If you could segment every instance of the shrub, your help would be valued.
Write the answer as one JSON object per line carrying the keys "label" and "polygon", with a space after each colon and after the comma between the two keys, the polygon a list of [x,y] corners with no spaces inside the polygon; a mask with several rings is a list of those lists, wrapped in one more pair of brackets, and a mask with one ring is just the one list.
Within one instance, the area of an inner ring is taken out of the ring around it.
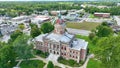
{"label": "shrub", "polygon": [[43,52],[40,50],[35,50],[35,54],[40,56],[44,58],[47,58],[49,54],[48,52]]}
{"label": "shrub", "polygon": [[53,61],[49,61],[47,67],[48,68],[54,68],[54,66],[52,62]]}

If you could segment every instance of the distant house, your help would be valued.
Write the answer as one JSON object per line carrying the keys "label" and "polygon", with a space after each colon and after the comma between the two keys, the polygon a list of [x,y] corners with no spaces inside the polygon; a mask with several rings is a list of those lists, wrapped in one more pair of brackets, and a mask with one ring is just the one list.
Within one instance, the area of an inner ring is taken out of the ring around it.
{"label": "distant house", "polygon": [[13,18],[12,17],[12,21],[19,21],[27,19],[29,19],[29,17],[24,15],[25,16],[20,16]]}
{"label": "distant house", "polygon": [[110,13],[96,13],[98,12],[94,13],[94,16],[98,17],[109,18],[110,17]]}
{"label": "distant house", "polygon": [[0,31],[1,35],[9,34],[15,31],[16,27],[13,25],[5,24],[1,24],[0,27]]}
{"label": "distant house", "polygon": [[80,15],[74,12],[71,13],[68,13],[66,17],[65,18],[65,19],[69,20],[73,21],[71,20],[76,20],[79,16]]}
{"label": "distant house", "polygon": [[48,21],[50,21],[50,17],[49,16],[41,15],[37,15],[39,16],[35,16],[34,18],[31,18],[31,22],[38,25],[40,28],[41,23]]}
{"label": "distant house", "polygon": [[96,6],[100,9],[105,8],[110,8],[107,6]]}
{"label": "distant house", "polygon": [[50,14],[55,16],[58,15],[59,12],[61,12],[61,14],[63,14],[67,13],[67,10],[60,10],[62,11],[51,11]]}
{"label": "distant house", "polygon": [[41,13],[44,15],[49,15],[49,12],[46,10],[45,10]]}

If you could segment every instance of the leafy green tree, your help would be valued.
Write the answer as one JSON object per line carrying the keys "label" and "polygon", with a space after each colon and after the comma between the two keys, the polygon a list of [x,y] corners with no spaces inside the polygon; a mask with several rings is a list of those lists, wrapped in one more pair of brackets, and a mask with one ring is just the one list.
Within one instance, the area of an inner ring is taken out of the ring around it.
{"label": "leafy green tree", "polygon": [[32,25],[30,34],[33,38],[41,34],[40,29],[38,27],[34,26],[33,27]]}
{"label": "leafy green tree", "polygon": [[25,29],[25,25],[22,23],[20,24],[19,25],[18,27],[22,30]]}
{"label": "leafy green tree", "polygon": [[54,30],[54,26],[49,22],[45,22],[47,23],[43,23],[41,26],[41,31],[44,33],[48,33]]}
{"label": "leafy green tree", "polygon": [[108,25],[106,21],[104,23],[103,21],[101,25],[105,26],[109,26]]}
{"label": "leafy green tree", "polygon": [[33,56],[32,53],[33,55],[32,50],[33,49],[32,45],[28,45],[28,42],[27,44],[29,37],[30,39],[30,37],[26,35],[22,35],[18,37],[17,37],[15,41],[13,43],[14,48],[17,55],[18,59],[26,59],[26,60],[32,57]]}
{"label": "leafy green tree", "polygon": [[92,40],[94,40],[92,39],[96,36],[95,33],[93,33],[93,32],[89,34],[89,39]]}
{"label": "leafy green tree", "polygon": [[47,67],[48,68],[54,68],[54,63],[53,65],[52,61],[49,61]]}
{"label": "leafy green tree", "polygon": [[0,50],[0,68],[12,68],[14,65],[15,64],[16,54],[14,50],[13,46],[9,45],[4,45]]}
{"label": "leafy green tree", "polygon": [[24,34],[19,30],[17,30],[11,34],[10,37],[13,42],[18,36]]}
{"label": "leafy green tree", "polygon": [[112,37],[106,37],[102,38],[98,41],[97,46],[98,46],[96,50],[95,48],[96,51],[95,52],[97,59],[98,57],[100,61],[101,60],[104,67],[107,68],[120,68],[120,57],[119,59],[120,55],[120,36],[114,36]]}
{"label": "leafy green tree", "polygon": [[96,34],[98,37],[109,37],[107,36],[113,35],[114,32],[113,32],[112,28],[105,26],[100,25],[97,29]]}

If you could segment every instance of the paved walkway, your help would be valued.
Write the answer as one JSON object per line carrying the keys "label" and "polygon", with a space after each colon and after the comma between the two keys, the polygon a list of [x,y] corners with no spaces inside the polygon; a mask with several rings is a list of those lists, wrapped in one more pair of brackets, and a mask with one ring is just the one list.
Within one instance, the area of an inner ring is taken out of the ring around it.
{"label": "paved walkway", "polygon": [[[62,68],[86,68],[87,66],[87,64],[90,58],[94,57],[94,54],[92,54],[88,56],[84,64],[82,65],[84,66],[78,67],[71,67],[67,65],[62,64],[57,62],[53,62],[54,65],[57,66],[61,67]],[[47,64],[48,64],[49,60],[42,58],[38,56],[34,56],[37,58],[32,58],[28,60],[41,60],[45,63],[46,63],[46,65],[43,67],[46,68],[47,68]],[[26,61],[24,60],[16,60],[20,62],[16,65],[19,66],[22,61]],[[53,57],[53,59],[54,59],[54,58]]]}
{"label": "paved walkway", "polygon": [[50,53],[50,54],[46,59],[46,60],[54,62],[57,62],[57,60],[59,57],[59,55],[57,55]]}

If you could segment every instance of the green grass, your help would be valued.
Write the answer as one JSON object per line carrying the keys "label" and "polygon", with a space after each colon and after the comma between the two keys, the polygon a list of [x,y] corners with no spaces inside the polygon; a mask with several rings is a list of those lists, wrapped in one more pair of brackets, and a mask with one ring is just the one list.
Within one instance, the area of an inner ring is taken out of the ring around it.
{"label": "green grass", "polygon": [[43,68],[45,64],[43,61],[37,60],[27,60],[29,61],[24,61],[20,64],[20,68]]}
{"label": "green grass", "polygon": [[88,63],[87,68],[103,68],[101,64],[101,61],[92,59],[90,59]]}
{"label": "green grass", "polygon": [[90,13],[89,18],[95,18],[95,17],[92,13],[91,15]]}
{"label": "green grass", "polygon": [[80,29],[87,30],[91,30],[95,29],[99,24],[100,26],[100,23],[86,22],[80,23],[70,23],[70,22],[66,24],[67,26],[67,28],[71,28]]}
{"label": "green grass", "polygon": [[99,17],[94,16],[94,14],[91,14],[90,13],[89,18],[101,18]]}
{"label": "green grass", "polygon": [[[16,66],[18,62],[14,62],[14,63],[9,65],[9,68],[12,68]],[[0,66],[0,68],[1,68],[1,67]]]}

